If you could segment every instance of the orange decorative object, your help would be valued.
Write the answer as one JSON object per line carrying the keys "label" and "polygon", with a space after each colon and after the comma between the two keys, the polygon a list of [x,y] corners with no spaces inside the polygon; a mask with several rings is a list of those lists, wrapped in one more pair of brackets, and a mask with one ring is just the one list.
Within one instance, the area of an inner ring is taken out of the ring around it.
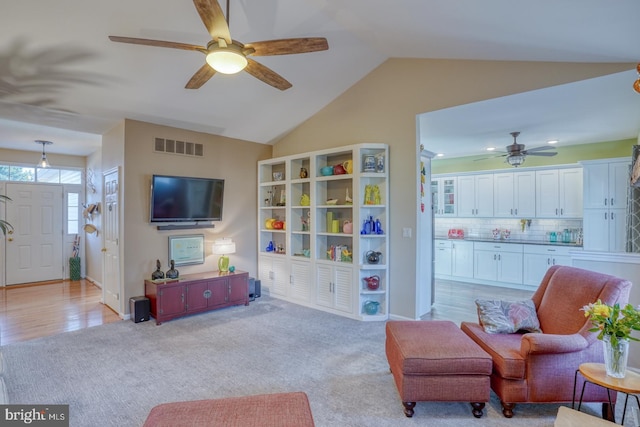
{"label": "orange decorative object", "polygon": [[278,230],[279,230],[283,229],[284,225],[284,222],[279,220],[277,220],[272,223],[272,228]]}
{"label": "orange decorative object", "polygon": [[640,93],[640,78],[634,82],[633,87],[636,92]]}

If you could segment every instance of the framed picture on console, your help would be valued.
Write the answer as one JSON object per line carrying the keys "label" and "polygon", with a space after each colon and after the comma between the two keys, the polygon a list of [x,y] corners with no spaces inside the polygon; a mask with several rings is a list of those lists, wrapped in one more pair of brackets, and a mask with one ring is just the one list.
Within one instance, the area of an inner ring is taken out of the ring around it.
{"label": "framed picture on console", "polygon": [[183,235],[181,236],[169,236],[169,261],[174,260],[175,266],[180,266],[198,264],[204,264],[204,235]]}

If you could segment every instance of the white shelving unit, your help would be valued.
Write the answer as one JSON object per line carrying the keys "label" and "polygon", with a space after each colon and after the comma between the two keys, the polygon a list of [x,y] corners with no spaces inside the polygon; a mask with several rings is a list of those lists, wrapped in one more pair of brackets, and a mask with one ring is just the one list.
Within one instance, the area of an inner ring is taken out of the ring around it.
{"label": "white shelving unit", "polygon": [[[258,163],[258,217],[259,277],[264,288],[273,296],[296,303],[365,321],[388,319],[389,269],[387,263],[389,252],[388,225],[388,148],[387,144],[373,143],[355,145],[265,160]],[[322,175],[322,169],[341,165],[346,171],[340,174]],[[372,276],[380,277],[378,290],[369,289],[365,279]],[[283,229],[274,229],[271,220],[284,221]],[[368,262],[368,254],[376,254],[379,262],[374,264]],[[363,224],[368,220],[379,225],[379,231]],[[371,166],[371,159],[375,159],[375,168]],[[371,232],[362,235],[365,229]]]}

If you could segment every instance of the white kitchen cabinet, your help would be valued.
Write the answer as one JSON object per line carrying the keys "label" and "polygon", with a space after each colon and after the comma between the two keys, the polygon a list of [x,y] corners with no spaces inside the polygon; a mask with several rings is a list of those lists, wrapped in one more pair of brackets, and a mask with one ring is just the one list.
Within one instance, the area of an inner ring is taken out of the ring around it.
{"label": "white kitchen cabinet", "polygon": [[434,215],[440,217],[455,216],[457,215],[456,206],[457,193],[456,184],[456,177],[441,177],[437,178],[433,178],[431,182],[431,195]]}
{"label": "white kitchen cabinet", "polygon": [[494,186],[493,182],[494,174],[480,174],[478,175],[470,175],[458,176],[457,182],[458,194],[458,204],[457,208],[459,217],[493,217],[494,190]]}
{"label": "white kitchen cabinet", "polygon": [[584,190],[584,209],[596,208],[615,209],[626,208],[627,193],[630,177],[629,173],[630,161],[627,159],[615,161],[588,161],[582,162],[583,168]]}
{"label": "white kitchen cabinet", "polygon": [[434,245],[434,274],[441,276],[452,276],[452,242],[448,240],[435,240]]}
{"label": "white kitchen cabinet", "polygon": [[349,313],[353,312],[353,288],[352,284],[353,268],[351,267],[334,266],[325,264],[318,264],[316,267],[316,301],[318,305],[329,308]]}
{"label": "white kitchen cabinet", "polygon": [[500,217],[534,218],[535,214],[535,171],[526,171],[524,172],[516,172],[494,173],[494,217]]}
{"label": "white kitchen cabinet", "polygon": [[536,170],[535,198],[536,202],[536,218],[582,218],[583,212],[583,187],[582,168],[574,167],[575,168],[552,169]]}
{"label": "white kitchen cabinet", "polygon": [[483,280],[516,284],[522,284],[523,278],[523,244],[509,244],[482,242],[474,242],[474,278]]}
{"label": "white kitchen cabinet", "polygon": [[474,273],[474,243],[470,241],[454,240],[451,243],[451,275],[455,277],[466,278],[472,278]]}
{"label": "white kitchen cabinet", "polygon": [[615,252],[626,252],[626,209],[585,209],[583,220],[583,246],[584,250],[594,251]]}
{"label": "white kitchen cabinet", "polygon": [[584,177],[584,217],[583,221],[584,237],[584,249],[592,251],[621,252],[626,251],[626,216],[627,192],[629,184],[629,169],[630,163],[628,159],[620,159],[616,160],[582,161]]}
{"label": "white kitchen cabinet", "polygon": [[570,250],[575,250],[578,248],[567,246],[539,245],[529,245],[525,244],[523,249],[524,253],[523,260],[523,284],[531,286],[538,287],[540,284],[549,267],[556,265],[572,265]]}

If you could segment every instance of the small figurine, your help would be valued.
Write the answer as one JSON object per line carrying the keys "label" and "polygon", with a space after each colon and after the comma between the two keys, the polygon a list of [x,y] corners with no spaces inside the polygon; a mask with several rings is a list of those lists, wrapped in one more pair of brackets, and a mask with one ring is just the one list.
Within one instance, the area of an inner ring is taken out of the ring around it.
{"label": "small figurine", "polygon": [[175,269],[175,264],[174,260],[170,260],[170,271],[169,269],[166,273],[166,278],[169,279],[177,279],[179,276],[179,271]]}
{"label": "small figurine", "polygon": [[373,204],[378,205],[382,204],[381,203],[381,199],[380,190],[377,184],[372,186],[373,198]]}
{"label": "small figurine", "polygon": [[308,172],[306,168],[302,167],[300,169],[300,173],[299,177],[303,179],[308,177]]}
{"label": "small figurine", "polygon": [[156,263],[156,269],[152,274],[152,280],[164,279],[165,277],[164,271],[163,273],[161,270],[161,264],[159,260],[157,260]]}
{"label": "small figurine", "polygon": [[364,204],[371,204],[371,199],[372,189],[371,185],[367,184],[365,187],[365,193],[364,200]]}

